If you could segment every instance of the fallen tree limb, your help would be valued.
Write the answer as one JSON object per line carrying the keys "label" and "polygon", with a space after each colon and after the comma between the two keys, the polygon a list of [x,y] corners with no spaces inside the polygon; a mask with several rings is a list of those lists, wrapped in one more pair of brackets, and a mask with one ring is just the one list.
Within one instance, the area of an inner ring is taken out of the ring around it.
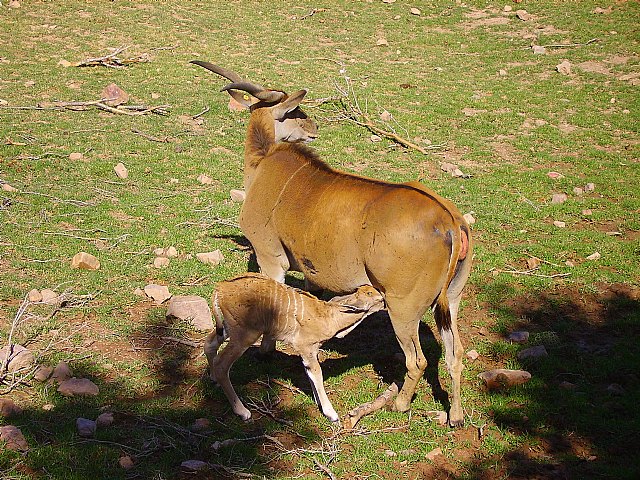
{"label": "fallen tree limb", "polygon": [[142,63],[150,61],[149,55],[145,53],[134,57],[122,59],[117,56],[130,47],[126,46],[117,48],[110,54],[101,57],[91,58],[79,62],[68,64],[69,66],[82,67],[104,66],[110,68],[115,68],[120,69],[134,63]]}
{"label": "fallen tree limb", "polygon": [[397,395],[399,390],[398,385],[394,382],[381,394],[376,399],[371,402],[366,403],[359,406],[350,411],[343,422],[343,427],[347,429],[353,429],[361,418],[383,408],[392,401]]}
{"label": "fallen tree limb", "polygon": [[91,101],[70,101],[48,102],[43,102],[33,106],[14,106],[0,105],[0,109],[21,110],[62,110],[85,111],[92,107],[112,113],[133,116],[137,116],[152,113],[163,115],[168,115],[168,111],[169,105],[149,106],[140,105],[132,106],[121,105],[117,107],[108,106],[104,102],[109,99],[103,99]]}

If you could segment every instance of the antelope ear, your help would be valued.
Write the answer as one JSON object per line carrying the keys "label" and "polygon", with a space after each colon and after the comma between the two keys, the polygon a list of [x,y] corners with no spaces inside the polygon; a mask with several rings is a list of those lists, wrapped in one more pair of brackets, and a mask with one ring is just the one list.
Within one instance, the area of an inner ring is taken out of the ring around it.
{"label": "antelope ear", "polygon": [[282,120],[286,114],[297,108],[304,98],[307,93],[307,90],[301,90],[296,92],[290,96],[283,102],[273,107],[272,111],[273,115],[276,120]]}
{"label": "antelope ear", "polygon": [[256,101],[248,94],[240,91],[231,89],[227,91],[232,98],[246,108],[249,109],[254,102]]}

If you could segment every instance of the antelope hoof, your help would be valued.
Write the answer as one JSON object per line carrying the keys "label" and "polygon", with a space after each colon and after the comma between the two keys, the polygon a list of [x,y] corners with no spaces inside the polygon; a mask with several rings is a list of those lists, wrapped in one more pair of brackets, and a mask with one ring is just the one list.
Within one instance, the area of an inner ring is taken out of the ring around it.
{"label": "antelope hoof", "polygon": [[251,417],[251,413],[249,410],[245,409],[246,410],[242,411],[235,412],[242,420],[246,422],[250,421]]}

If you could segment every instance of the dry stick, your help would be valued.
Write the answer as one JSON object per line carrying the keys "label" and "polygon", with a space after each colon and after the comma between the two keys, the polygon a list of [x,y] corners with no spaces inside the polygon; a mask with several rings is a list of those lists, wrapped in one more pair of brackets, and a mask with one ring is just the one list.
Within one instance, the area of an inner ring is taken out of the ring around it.
{"label": "dry stick", "polygon": [[15,331],[18,327],[21,322],[21,318],[24,314],[31,302],[29,299],[27,294],[17,311],[13,321],[11,327],[8,338],[7,347],[7,352],[5,357],[2,361],[0,372],[0,381],[3,381],[5,377],[5,372],[7,371],[9,362],[12,352],[12,341],[13,335]]}
{"label": "dry stick", "polygon": [[599,38],[594,38],[584,43],[561,44],[556,44],[542,45],[542,47],[547,48],[562,48],[571,47],[586,46],[592,43],[599,41]]}
{"label": "dry stick", "polygon": [[376,399],[371,402],[366,403],[359,406],[350,411],[347,418],[345,418],[344,423],[345,428],[353,429],[361,418],[381,409],[391,402],[398,393],[398,385],[394,382],[380,395]]}
{"label": "dry stick", "polygon": [[155,137],[148,134],[146,134],[136,129],[131,129],[131,132],[144,138],[151,141],[162,143],[168,143],[172,140],[167,136],[163,137]]}
{"label": "dry stick", "polygon": [[192,116],[192,120],[193,118],[194,120],[207,113],[208,111],[209,113],[210,107],[208,106],[206,106],[201,112],[197,114]]}
{"label": "dry stick", "polygon": [[507,273],[515,275],[524,275],[537,277],[542,278],[549,278],[566,277],[571,275],[571,272],[565,273],[552,274],[550,275],[532,273],[537,269],[533,269],[524,271],[520,271],[513,269],[510,270],[496,269],[495,272],[500,273]]}
{"label": "dry stick", "polygon": [[321,470],[332,480],[337,480],[337,478],[335,474],[326,466],[322,464],[317,460],[314,457],[313,461],[316,466]]}

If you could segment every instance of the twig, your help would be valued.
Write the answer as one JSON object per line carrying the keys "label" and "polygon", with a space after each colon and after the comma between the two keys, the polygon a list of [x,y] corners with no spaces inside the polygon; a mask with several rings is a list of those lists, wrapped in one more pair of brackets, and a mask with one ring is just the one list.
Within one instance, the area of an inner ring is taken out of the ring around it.
{"label": "twig", "polygon": [[57,197],[50,195],[38,192],[28,191],[21,190],[19,193],[23,194],[40,196],[52,199],[57,202],[71,204],[77,206],[81,206],[85,207],[92,206],[96,206],[91,203],[78,200],[70,199],[72,200],[61,199]]}
{"label": "twig", "polygon": [[335,474],[326,466],[320,463],[318,460],[314,458],[313,461],[316,466],[321,470],[332,480],[337,480],[337,478]]}
{"label": "twig", "polygon": [[135,129],[131,129],[131,132],[142,137],[151,141],[157,142],[160,143],[168,143],[172,140],[167,136],[163,137],[157,137],[146,134],[134,128]]}
{"label": "twig", "polygon": [[388,388],[373,401],[363,404],[351,410],[348,414],[343,423],[345,428],[353,429],[362,417],[370,414],[383,408],[393,400],[398,393],[399,389],[395,382],[390,384]]}
{"label": "twig", "polygon": [[592,43],[599,41],[599,38],[594,38],[582,43],[558,44],[554,44],[542,45],[542,47],[547,48],[562,48],[573,47],[586,46]]}
{"label": "twig", "polygon": [[120,59],[117,55],[130,47],[126,46],[124,47],[120,47],[114,50],[111,54],[100,57],[91,58],[71,65],[78,67],[86,67],[103,66],[111,68],[125,68],[128,64],[146,62],[150,61],[148,55],[144,53],[138,56],[125,59]]}
{"label": "twig", "polygon": [[565,273],[560,273],[548,275],[533,273],[538,269],[536,268],[524,271],[520,271],[515,269],[506,270],[500,269],[492,269],[491,271],[499,273],[507,273],[515,275],[523,275],[536,277],[543,278],[551,278],[566,277],[571,275],[571,272]]}
{"label": "twig", "polygon": [[205,106],[205,108],[199,113],[192,116],[192,119],[196,119],[210,111],[210,107],[209,106]]}
{"label": "twig", "polygon": [[327,11],[323,8],[313,8],[310,13],[307,14],[300,17],[299,20],[304,20],[314,15],[315,13]]}

